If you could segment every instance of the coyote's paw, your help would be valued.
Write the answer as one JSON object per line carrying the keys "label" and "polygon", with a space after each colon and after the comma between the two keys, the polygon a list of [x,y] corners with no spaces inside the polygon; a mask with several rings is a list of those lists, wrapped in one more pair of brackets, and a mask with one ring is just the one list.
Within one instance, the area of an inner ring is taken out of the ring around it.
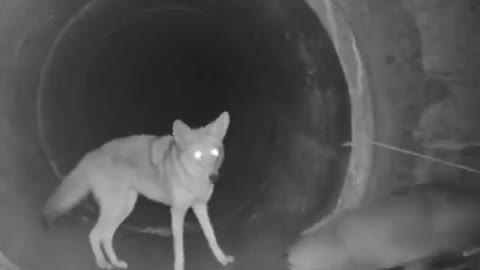
{"label": "coyote's paw", "polygon": [[234,257],[232,256],[226,255],[224,255],[220,257],[219,256],[218,260],[221,264],[225,266],[229,264],[234,262]]}
{"label": "coyote's paw", "polygon": [[128,264],[124,261],[120,260],[115,262],[114,261],[113,266],[117,268],[124,269],[128,268]]}
{"label": "coyote's paw", "polygon": [[103,269],[108,270],[113,268],[112,264],[109,263],[105,260],[97,260],[96,262],[98,267],[101,269]]}

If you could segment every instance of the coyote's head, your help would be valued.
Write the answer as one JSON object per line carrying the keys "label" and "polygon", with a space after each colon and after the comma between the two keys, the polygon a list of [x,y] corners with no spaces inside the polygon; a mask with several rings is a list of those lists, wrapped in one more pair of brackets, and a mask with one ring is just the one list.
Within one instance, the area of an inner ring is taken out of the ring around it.
{"label": "coyote's head", "polygon": [[228,112],[222,112],[218,118],[207,125],[203,127],[195,128],[190,127],[180,120],[174,121],[173,128],[173,135],[178,151],[180,164],[189,174],[194,175],[208,176],[209,180],[214,184],[218,178],[218,171],[222,164],[224,156],[223,140],[226,134],[230,121],[230,117]]}

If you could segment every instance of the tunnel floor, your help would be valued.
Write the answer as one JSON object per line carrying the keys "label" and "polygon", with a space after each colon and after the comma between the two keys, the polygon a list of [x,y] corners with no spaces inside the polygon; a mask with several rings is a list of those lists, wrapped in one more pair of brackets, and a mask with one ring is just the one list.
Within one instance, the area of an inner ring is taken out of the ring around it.
{"label": "tunnel floor", "polygon": [[[217,230],[218,240],[226,254],[235,256],[235,262],[228,266],[222,266],[215,259],[209,248],[203,235],[197,234],[186,237],[185,245],[186,269],[279,269],[277,270],[288,269],[283,258],[283,254],[289,243],[296,235],[297,228],[290,228],[281,225],[286,220],[278,220],[276,226],[265,226],[251,219],[250,223],[246,220],[244,225],[246,229],[233,235],[227,230]],[[149,235],[134,234],[124,231],[119,231],[116,236],[114,242],[119,258],[124,259],[130,265],[129,269],[173,269],[173,254],[171,237],[156,237]],[[31,269],[59,269],[68,265],[74,265],[77,260],[74,254],[87,254],[91,252],[87,239],[91,226],[87,224],[78,226],[78,222],[63,221],[63,224],[56,226],[55,231],[50,232],[49,240],[55,241],[53,250],[47,251],[62,250],[68,250],[73,256],[64,257],[48,262],[44,261],[42,252],[38,252]],[[90,269],[96,269],[93,259],[89,261]],[[75,246],[71,246],[70,241],[78,242]],[[82,266],[87,262],[83,261]],[[261,251],[261,256],[257,253]]]}

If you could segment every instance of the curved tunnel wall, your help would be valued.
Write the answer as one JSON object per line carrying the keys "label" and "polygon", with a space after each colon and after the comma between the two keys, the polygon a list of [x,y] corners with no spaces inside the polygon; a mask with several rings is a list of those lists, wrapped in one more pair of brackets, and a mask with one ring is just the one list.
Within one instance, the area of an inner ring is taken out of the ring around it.
{"label": "curved tunnel wall", "polygon": [[[341,199],[349,206],[357,204],[365,198],[400,185],[421,181],[441,168],[450,179],[474,178],[452,169],[425,164],[414,158],[382,149],[365,146],[357,135],[367,135],[371,139],[423,152],[440,154],[427,147],[429,143],[444,139],[466,142],[476,141],[478,131],[474,119],[478,112],[477,79],[475,75],[479,62],[474,51],[479,41],[474,39],[478,17],[478,7],[474,1],[399,1],[394,4],[386,4],[382,1],[312,1],[308,2],[328,31],[333,40],[347,78],[352,106],[352,135],[355,143]],[[36,93],[41,71],[53,42],[67,22],[85,5],[85,1],[3,1],[0,7],[0,33],[3,37],[0,42],[1,64],[0,75],[2,124],[0,132],[3,155],[0,164],[2,174],[0,215],[1,250],[15,262],[32,269],[63,268],[66,262],[80,269],[93,266],[86,238],[86,228],[81,226],[60,226],[54,234],[44,232],[40,226],[37,214],[42,204],[57,182],[39,142],[37,128]],[[171,260],[170,242],[150,237],[130,237],[119,239],[119,253],[132,263],[146,269],[157,267]],[[459,152],[443,154],[444,157],[475,166],[475,160]],[[277,266],[279,262],[277,255],[273,252],[257,263],[257,267]],[[271,228],[259,226],[251,236],[266,235]],[[246,269],[253,266],[239,260],[239,269]],[[225,245],[227,250],[237,243],[233,240]],[[268,10],[276,10],[272,0]],[[258,247],[268,250],[272,247],[267,245]],[[208,257],[208,252],[196,255]],[[190,263],[198,261],[191,257]],[[271,244],[279,239],[272,239]]]}
{"label": "curved tunnel wall", "polygon": [[[42,142],[51,163],[59,175],[67,174],[84,153],[113,138],[135,134],[170,134],[173,120],[179,118],[195,126],[203,125],[224,109],[232,113],[232,123],[226,143],[227,157],[221,173],[224,180],[218,184],[211,203],[212,219],[232,222],[238,212],[260,201],[263,207],[256,206],[255,215],[267,212],[300,212],[308,217],[313,212],[323,212],[316,205],[323,205],[335,196],[342,182],[341,160],[347,159],[348,152],[339,145],[350,138],[348,96],[341,68],[327,35],[308,6],[291,4],[279,7],[278,14],[287,8],[294,9],[289,15],[278,15],[272,18],[267,7],[256,5],[205,6],[197,7],[188,2],[174,6],[160,2],[153,6],[122,6],[122,2],[114,1],[109,5],[104,2],[94,2],[83,9],[63,30],[54,45],[44,70],[38,94],[38,116]],[[165,207],[143,200],[138,206],[131,219],[133,225],[142,220],[143,226],[158,224],[168,226],[168,212]],[[250,12],[237,12],[244,7]]]}

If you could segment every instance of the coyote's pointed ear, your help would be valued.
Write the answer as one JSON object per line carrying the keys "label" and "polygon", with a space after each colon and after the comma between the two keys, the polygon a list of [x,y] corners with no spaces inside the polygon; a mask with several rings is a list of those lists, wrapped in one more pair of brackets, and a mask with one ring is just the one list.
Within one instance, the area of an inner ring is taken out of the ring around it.
{"label": "coyote's pointed ear", "polygon": [[228,112],[226,111],[222,113],[221,113],[219,117],[214,121],[208,125],[208,129],[209,129],[212,135],[221,140],[225,137],[230,121],[230,117]]}
{"label": "coyote's pointed ear", "polygon": [[191,138],[191,128],[187,125],[181,120],[178,119],[174,121],[173,126],[173,136],[176,142],[181,144],[189,142]]}

